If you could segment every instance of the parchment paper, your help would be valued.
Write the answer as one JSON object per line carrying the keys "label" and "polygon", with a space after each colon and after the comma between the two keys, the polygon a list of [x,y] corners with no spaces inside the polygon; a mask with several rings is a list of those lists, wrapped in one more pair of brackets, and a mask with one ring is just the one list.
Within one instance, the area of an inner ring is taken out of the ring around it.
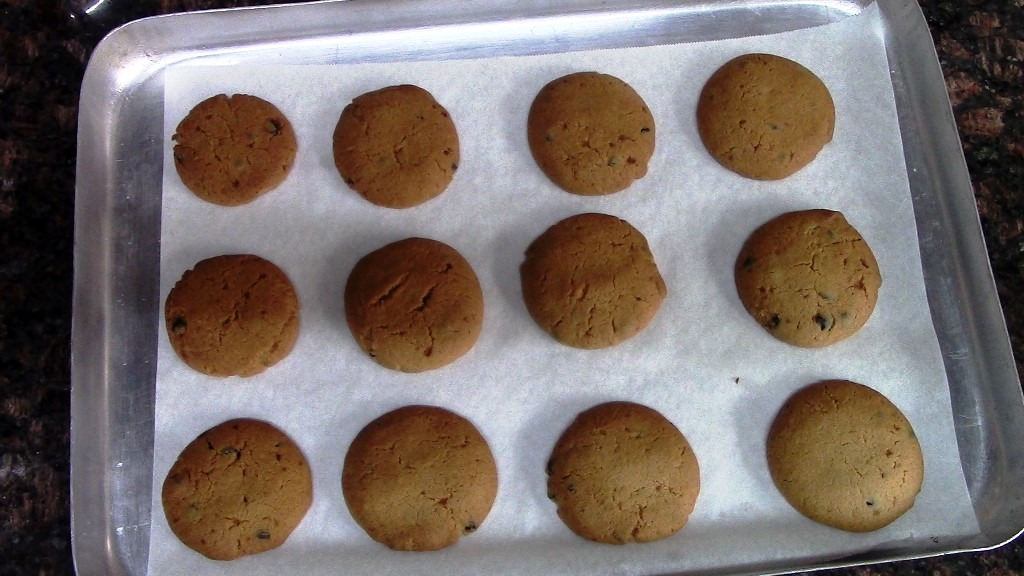
{"label": "parchment paper", "polygon": [[[256,253],[278,264],[294,280],[302,305],[302,334],[291,356],[258,377],[217,380],[191,371],[174,355],[161,326],[157,378],[150,574],[308,574],[653,573],[710,569],[778,569],[883,547],[916,546],[978,531],[960,465],[944,369],[927,306],[913,212],[876,5],[859,15],[829,26],[771,36],[658,47],[463,61],[331,66],[175,67],[166,72],[161,274],[162,299],[182,273],[201,259],[227,253]],[[851,379],[879,389],[907,414],[922,442],[926,463],[925,484],[913,510],[875,534],[849,534],[813,523],[790,508],[771,483],[764,457],[764,437],[777,409],[795,389],[829,377]],[[500,488],[493,510],[478,531],[447,551],[417,554],[392,552],[367,537],[347,512],[340,489],[341,466],[348,444],[366,423],[388,410],[414,402],[445,406],[471,419],[487,438],[499,464]],[[580,410],[613,398],[640,402],[661,411],[686,434],[699,459],[703,487],[686,529],[658,543],[616,547],[585,542],[562,525],[546,495],[544,465],[555,440]],[[203,430],[235,416],[273,421],[303,448],[314,472],[314,506],[289,540],[277,550],[231,562],[213,562],[184,547],[169,530],[160,501],[160,486],[180,450]],[[774,340],[746,314],[735,292],[732,269],[741,244],[754,228],[783,211],[820,207],[841,210],[873,247],[884,279],[874,316],[856,336],[823,350],[799,349]],[[645,233],[668,287],[668,296],[651,325],[637,337],[613,348],[590,352],[561,346],[534,325],[521,300],[518,271],[524,249],[546,228],[564,217],[591,210],[621,216]],[[480,279],[487,307],[478,345],[460,361],[440,370],[412,376],[379,367],[358,349],[345,324],[341,297],[348,272],[361,256],[389,242],[415,235],[447,242],[469,259]],[[735,55],[758,50],[800,61],[823,79],[834,97],[838,116],[834,139],[808,168],[780,182],[758,183],[727,172],[712,160],[699,141],[693,113],[702,84],[717,67]],[[647,102],[657,123],[657,148],[647,176],[622,193],[600,198],[575,197],[554,187],[536,167],[527,149],[525,123],[532,97],[549,80],[580,69],[610,73],[630,83]],[[371,205],[345,186],[332,165],[332,130],[343,107],[363,91],[409,82],[427,89],[448,109],[460,132],[462,159],[454,183],[442,196],[411,210],[391,210]],[[196,103],[216,93],[250,93],[273,101],[294,123],[300,147],[292,173],[280,188],[244,207],[222,208],[202,202],[184,188],[173,169],[170,139],[177,123]]]}

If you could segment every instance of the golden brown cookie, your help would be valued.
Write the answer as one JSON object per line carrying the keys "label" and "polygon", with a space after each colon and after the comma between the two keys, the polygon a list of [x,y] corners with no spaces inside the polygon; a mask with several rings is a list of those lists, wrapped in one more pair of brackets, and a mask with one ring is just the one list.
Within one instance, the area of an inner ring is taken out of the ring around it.
{"label": "golden brown cookie", "polygon": [[547,466],[549,497],[558,505],[558,515],[573,532],[592,541],[613,544],[654,541],[668,537],[684,527],[693,509],[700,490],[700,478],[698,462],[686,439],[670,421],[652,408],[628,402],[609,402],[591,408],[579,415],[558,440]]}
{"label": "golden brown cookie", "polygon": [[455,126],[448,113],[428,91],[411,84],[384,88],[358,96],[344,109],[334,131],[333,146],[335,165],[345,183],[373,204],[393,208],[405,208],[415,206],[440,195],[452,180],[460,160],[459,140]]}
{"label": "golden brown cookie", "polygon": [[180,122],[172,139],[175,143],[173,153],[174,165],[183,183],[200,198],[217,205],[230,206],[245,204],[282,183],[292,167],[297,147],[295,134],[289,121],[273,104],[254,96],[241,94],[229,96],[221,94],[202,101]]}
{"label": "golden brown cookie", "polygon": [[646,174],[649,161],[655,149],[655,126],[653,117],[642,98],[626,83],[615,77],[595,72],[580,72],[561,77],[547,84],[537,95],[530,109],[527,127],[529,145],[534,158],[541,169],[555,184],[572,193],[582,195],[602,195],[621,191]]}
{"label": "golden brown cookie", "polygon": [[289,354],[298,338],[299,326],[299,302],[294,288],[287,276],[273,263],[254,255],[224,255],[201,261],[183,275],[170,292],[165,303],[165,322],[170,343],[181,359],[193,369],[211,376],[252,376],[279,362]]}
{"label": "golden brown cookie", "polygon": [[831,95],[822,81],[809,70],[797,63],[782,57],[765,54],[747,54],[730,60],[713,74],[702,89],[697,108],[697,124],[702,141],[713,157],[725,167],[745,177],[760,180],[778,180],[793,174],[811,162],[825,145],[832,140],[835,123],[835,108]]}
{"label": "golden brown cookie", "polygon": [[345,289],[345,306],[346,318],[352,334],[361,348],[382,366],[405,372],[419,372],[439,368],[456,360],[473,348],[482,327],[484,304],[479,282],[471,266],[456,250],[441,242],[420,238],[409,238],[385,246],[363,257],[350,273]]}
{"label": "golden brown cookie", "polygon": [[781,408],[769,432],[767,443],[767,459],[773,481],[787,501],[799,512],[814,521],[846,531],[861,532],[877,530],[893,522],[912,507],[923,483],[924,465],[922,451],[910,423],[900,410],[880,393],[866,386],[847,381],[835,380],[811,385],[797,392]]}
{"label": "golden brown cookie", "polygon": [[472,423],[460,416],[442,408],[427,406],[407,406],[385,414],[367,425],[353,441],[345,457],[342,479],[344,498],[353,517],[371,538],[395,550],[416,551],[438,550],[455,544],[461,536],[476,531],[489,513],[497,492],[497,469],[490,448]]}
{"label": "golden brown cookie", "polygon": [[882,280],[878,265],[869,246],[840,212],[819,209],[785,213],[764,224],[752,233],[738,255],[735,266],[735,280],[739,296],[748,312],[771,334],[780,340],[802,347],[823,347],[840,341],[854,334],[866,323],[874,310]]}
{"label": "golden brown cookie", "polygon": [[615,345],[641,332],[654,317],[666,294],[666,287],[644,236],[626,221],[609,215],[590,213],[567,218],[552,226],[534,241],[527,250],[520,270],[524,302],[537,324],[561,343],[578,348],[595,349]]}
{"label": "golden brown cookie", "polygon": [[290,438],[271,424],[251,419],[237,419],[225,422],[202,433],[184,449],[171,469],[162,486],[162,503],[167,520],[173,532],[186,546],[214,560],[229,560],[270,550],[283,544],[304,517],[312,502],[312,478],[308,464],[301,451]]}

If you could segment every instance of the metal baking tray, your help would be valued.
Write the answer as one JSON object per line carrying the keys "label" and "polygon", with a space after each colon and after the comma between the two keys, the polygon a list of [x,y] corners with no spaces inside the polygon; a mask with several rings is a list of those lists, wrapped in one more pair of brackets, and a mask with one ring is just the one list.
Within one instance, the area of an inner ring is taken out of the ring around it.
{"label": "metal baking tray", "polygon": [[[161,186],[163,152],[163,70],[182,62],[324,64],[488,57],[711,40],[787,31],[835,22],[864,10],[870,0],[732,0],[717,2],[690,0],[571,0],[564,2],[490,0],[453,6],[428,0],[353,0],[180,14],[139,20],[117,29],[100,43],[88,65],[81,91],[76,189],[74,310],[72,348],[72,542],[77,573],[84,575],[144,575],[147,570],[150,533],[156,360],[158,338]],[[949,382],[960,457],[981,534],[937,545],[914,541],[835,560],[783,567],[792,571],[857,565],[997,547],[1024,531],[1024,402],[990,268],[971,187],[934,46],[920,8],[914,0],[878,0],[917,225],[928,299]],[[717,573],[778,572],[774,566],[723,566]]]}

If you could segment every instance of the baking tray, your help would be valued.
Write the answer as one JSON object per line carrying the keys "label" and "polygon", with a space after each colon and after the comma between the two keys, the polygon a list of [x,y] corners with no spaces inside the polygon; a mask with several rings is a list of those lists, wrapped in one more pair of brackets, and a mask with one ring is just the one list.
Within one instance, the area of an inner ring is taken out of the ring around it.
{"label": "baking tray", "polygon": [[[627,2],[480,2],[448,9],[429,1],[396,2],[357,0],[185,14],[144,19],[115,30],[97,47],[84,77],[80,107],[72,361],[72,533],[75,562],[79,574],[143,575],[147,570],[151,505],[156,360],[159,319],[160,214],[163,142],[163,69],[185,61],[207,64],[254,63],[325,64],[468,58],[702,41],[787,31],[835,22],[862,11],[868,0],[688,2]],[[721,572],[767,572],[844,566],[990,548],[1016,537],[1024,525],[1024,455],[1015,439],[1024,435],[1024,403],[985,249],[970,184],[935,51],[920,9],[913,0],[878,0],[915,213],[929,303],[949,382],[959,453],[981,533],[958,541],[897,543],[852,557],[793,566],[722,567]]]}

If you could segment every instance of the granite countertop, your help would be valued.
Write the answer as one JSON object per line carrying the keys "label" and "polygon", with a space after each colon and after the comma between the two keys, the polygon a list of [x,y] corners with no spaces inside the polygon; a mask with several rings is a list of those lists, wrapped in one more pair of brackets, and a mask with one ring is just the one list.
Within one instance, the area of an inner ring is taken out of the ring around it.
{"label": "granite countertop", "polygon": [[[74,194],[79,88],[90,54],[102,37],[119,24],[144,16],[189,10],[272,3],[258,0],[111,0],[92,14],[80,13],[69,0],[0,0],[0,575],[73,574],[70,540],[69,486],[70,352]],[[1024,41],[1024,0],[919,0],[936,43],[971,177],[991,261],[1020,374],[1024,350],[1024,300],[1014,296],[1024,293]],[[1024,538],[995,550],[822,573],[837,574],[1024,575]]]}

